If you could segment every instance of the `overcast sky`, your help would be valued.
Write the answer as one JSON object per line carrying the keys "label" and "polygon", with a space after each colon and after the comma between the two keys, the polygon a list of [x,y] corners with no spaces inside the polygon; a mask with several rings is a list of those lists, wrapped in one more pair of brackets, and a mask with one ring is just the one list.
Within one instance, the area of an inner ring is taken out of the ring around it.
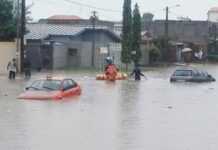
{"label": "overcast sky", "polygon": [[[188,17],[194,20],[207,20],[207,14],[208,10],[212,7],[218,7],[218,0],[131,0],[134,5],[136,2],[139,4],[141,13],[147,12],[151,12],[155,15],[155,19],[163,19],[165,14],[164,9],[167,6],[174,6],[180,3],[181,7],[171,7],[170,12],[169,19],[175,19],[178,17]],[[48,17],[52,15],[58,14],[75,15],[79,16],[83,18],[88,18],[93,10],[92,8],[88,8],[83,6],[79,6],[65,1],[66,0],[26,0],[28,5],[32,3],[34,4],[32,8],[32,17],[36,20]],[[111,20],[118,21],[122,19],[122,15],[121,11],[122,11],[123,0],[71,0],[85,4],[90,5],[101,8],[114,10],[119,12],[110,12],[100,10],[96,10],[100,19],[107,20]]]}

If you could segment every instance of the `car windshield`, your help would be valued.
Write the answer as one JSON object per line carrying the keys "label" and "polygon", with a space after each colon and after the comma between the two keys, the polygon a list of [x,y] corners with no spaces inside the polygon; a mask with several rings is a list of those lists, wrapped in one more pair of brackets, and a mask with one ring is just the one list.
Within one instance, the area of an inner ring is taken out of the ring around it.
{"label": "car windshield", "polygon": [[33,89],[34,90],[47,90],[52,91],[59,90],[61,86],[61,81],[59,80],[38,80],[34,82],[33,82],[31,86],[29,88]]}

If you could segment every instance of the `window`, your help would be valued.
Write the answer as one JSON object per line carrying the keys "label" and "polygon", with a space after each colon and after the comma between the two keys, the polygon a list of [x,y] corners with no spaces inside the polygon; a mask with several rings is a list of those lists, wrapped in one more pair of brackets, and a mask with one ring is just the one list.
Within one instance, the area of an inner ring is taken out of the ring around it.
{"label": "window", "polygon": [[69,50],[68,48],[68,55],[71,56],[77,56],[77,54],[78,50],[74,48],[70,48]]}
{"label": "window", "polygon": [[59,90],[60,89],[61,81],[57,80],[46,80],[45,82],[44,80],[43,87],[45,89],[54,91],[55,90]]}
{"label": "window", "polygon": [[49,90],[53,91],[58,90],[60,89],[61,81],[57,80],[38,80],[34,82],[33,82],[31,86],[29,87],[31,88],[39,90]]}
{"label": "window", "polygon": [[68,79],[67,81],[66,79],[63,83],[63,88],[64,90],[68,90],[77,86],[76,82],[72,80]]}
{"label": "window", "polygon": [[192,71],[190,70],[178,70],[173,74],[176,76],[192,76]]}

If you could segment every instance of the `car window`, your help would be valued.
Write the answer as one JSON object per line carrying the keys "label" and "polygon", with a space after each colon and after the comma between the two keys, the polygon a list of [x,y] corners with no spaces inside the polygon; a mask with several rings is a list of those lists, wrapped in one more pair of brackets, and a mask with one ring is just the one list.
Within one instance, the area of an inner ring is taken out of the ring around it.
{"label": "car window", "polygon": [[43,85],[43,81],[41,80],[36,80],[38,81],[34,81],[31,85],[30,87],[34,88],[39,90],[42,89]]}
{"label": "car window", "polygon": [[44,80],[43,84],[43,88],[49,90],[59,90],[61,85],[61,81],[59,80]]}
{"label": "car window", "polygon": [[174,74],[174,76],[192,76],[192,71],[190,70],[177,70]]}
{"label": "car window", "polygon": [[76,86],[77,86],[76,82],[72,80],[68,79],[69,80],[65,80],[63,83],[63,89],[67,90],[72,88]]}
{"label": "car window", "polygon": [[203,76],[203,73],[199,71],[195,71],[194,74],[194,76],[198,77]]}
{"label": "car window", "polygon": [[69,85],[67,80],[64,80],[63,85],[63,89],[68,89],[68,87]]}
{"label": "car window", "polygon": [[71,86],[72,88],[77,86],[77,83],[76,82],[72,80],[68,80],[70,88]]}

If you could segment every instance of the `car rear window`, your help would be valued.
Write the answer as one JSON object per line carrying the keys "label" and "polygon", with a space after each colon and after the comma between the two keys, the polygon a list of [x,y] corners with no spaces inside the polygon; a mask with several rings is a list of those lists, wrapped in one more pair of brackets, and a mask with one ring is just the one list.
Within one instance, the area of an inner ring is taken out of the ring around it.
{"label": "car rear window", "polygon": [[175,70],[174,76],[191,76],[192,75],[192,71],[190,70],[177,70],[176,72]]}

